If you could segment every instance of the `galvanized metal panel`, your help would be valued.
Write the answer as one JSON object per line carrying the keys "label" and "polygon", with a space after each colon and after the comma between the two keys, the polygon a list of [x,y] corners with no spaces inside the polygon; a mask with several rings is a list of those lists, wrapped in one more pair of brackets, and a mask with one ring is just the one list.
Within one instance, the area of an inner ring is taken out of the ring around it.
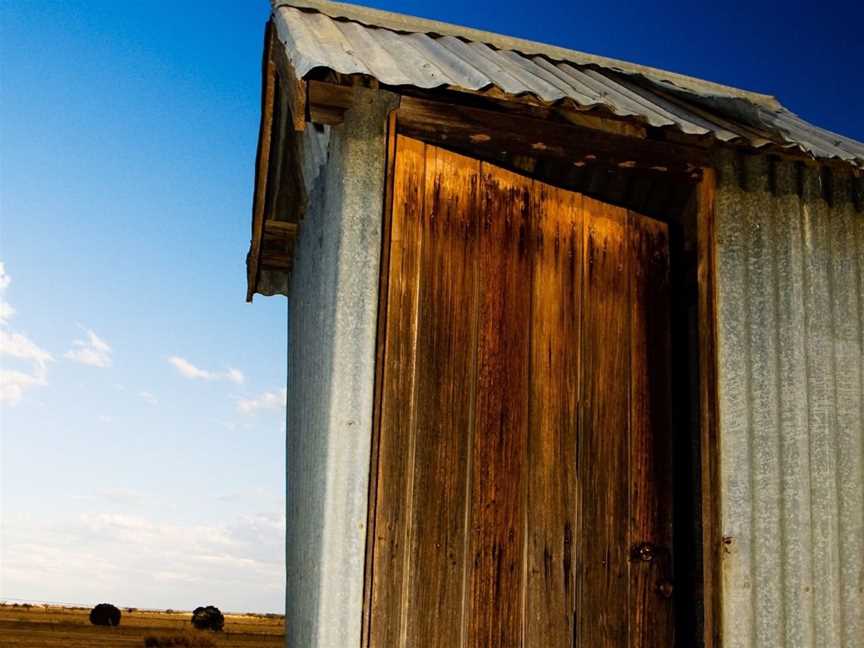
{"label": "galvanized metal panel", "polygon": [[671,127],[693,136],[710,135],[723,142],[741,141],[755,148],[770,146],[798,149],[819,159],[842,159],[864,167],[864,144],[813,126],[782,107],[774,98],[672,73],[490,33],[323,0],[273,0],[277,32],[300,78],[317,68],[326,68],[342,74],[366,74],[387,85],[425,88],[452,87],[475,91],[494,87],[514,96],[531,95],[549,104],[568,99],[584,109],[602,107],[619,116],[637,118],[654,127]]}
{"label": "galvanized metal panel", "polygon": [[[753,580],[753,517],[751,513],[753,495],[749,469],[752,462],[750,409],[749,405],[750,375],[748,360],[750,346],[747,334],[750,328],[746,300],[748,280],[747,243],[744,218],[737,217],[738,193],[733,187],[738,175],[737,170],[731,163],[726,163],[718,174],[718,187],[715,209],[717,216],[716,230],[718,290],[717,317],[718,355],[718,389],[721,432],[720,454],[722,491],[721,514],[722,534],[727,540],[722,575],[724,630],[728,648],[754,646],[755,611],[750,594],[755,591]],[[728,627],[730,618],[735,620],[734,636]]]}
{"label": "galvanized metal panel", "polygon": [[744,160],[725,155],[719,162],[721,180],[717,194],[718,340],[720,423],[721,524],[724,536],[723,569],[724,647],[824,646],[857,647],[864,645],[864,593],[864,332],[864,214],[855,209],[852,176],[837,174],[827,187],[818,172],[789,162],[771,162],[763,156]]}
{"label": "galvanized metal panel", "polygon": [[806,384],[806,351],[803,344],[805,328],[803,286],[799,279],[804,257],[802,233],[800,222],[800,203],[797,192],[799,174],[795,165],[786,162],[777,164],[775,206],[768,213],[773,225],[773,252],[776,265],[776,306],[778,367],[779,449],[778,463],[781,471],[780,491],[782,496],[780,536],[782,540],[784,646],[811,646],[813,637],[813,588],[812,531],[810,515],[809,458],[809,442],[807,436],[794,431],[807,429],[807,400],[801,398],[800,386]]}
{"label": "galvanized metal panel", "polygon": [[[840,564],[839,585],[841,640],[849,645],[852,637],[857,637],[857,645],[864,645],[864,594],[864,545],[861,540],[864,529],[864,502],[862,498],[862,465],[864,446],[862,442],[862,374],[862,304],[859,300],[859,273],[864,249],[856,246],[855,230],[864,220],[849,209],[841,209],[832,214],[828,245],[830,252],[829,271],[832,284],[833,360],[835,379],[836,424],[835,428],[836,478],[838,500],[839,540],[838,556]],[[832,204],[848,198],[846,183],[848,178],[833,182]]]}
{"label": "galvanized metal panel", "polygon": [[327,163],[316,171],[310,206],[300,229],[289,295],[287,412],[286,423],[286,499],[288,523],[286,531],[286,648],[337,648],[360,646],[370,459],[379,274],[382,220],[368,215],[382,213],[386,147],[386,115],[396,103],[393,95],[368,91],[358,98],[360,105],[347,111],[345,123],[330,130]]}

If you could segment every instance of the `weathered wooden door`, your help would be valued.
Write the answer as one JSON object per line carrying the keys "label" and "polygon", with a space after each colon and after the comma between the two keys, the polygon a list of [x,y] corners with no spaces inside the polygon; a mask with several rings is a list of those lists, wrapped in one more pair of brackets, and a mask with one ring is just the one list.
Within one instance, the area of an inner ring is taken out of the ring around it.
{"label": "weathered wooden door", "polygon": [[446,648],[671,647],[672,641],[668,375],[668,244],[665,224],[402,136],[397,139],[385,310],[377,460],[372,497],[368,643],[371,648],[434,647]]}

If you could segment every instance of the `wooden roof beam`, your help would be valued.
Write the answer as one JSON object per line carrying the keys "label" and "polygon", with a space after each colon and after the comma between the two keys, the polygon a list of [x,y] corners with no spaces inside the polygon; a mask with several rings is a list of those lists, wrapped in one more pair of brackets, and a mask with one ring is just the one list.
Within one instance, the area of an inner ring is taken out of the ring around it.
{"label": "wooden roof beam", "polygon": [[571,161],[574,165],[589,164],[602,159],[604,166],[616,166],[627,169],[642,168],[648,170],[691,171],[698,172],[699,168],[707,163],[706,152],[700,148],[660,141],[613,134],[573,124],[568,124],[490,110],[405,96],[397,112],[400,133],[445,146],[484,151],[493,159],[505,152],[514,155],[551,158]]}
{"label": "wooden roof beam", "polygon": [[332,126],[341,124],[344,119],[344,113],[351,107],[353,100],[353,91],[351,87],[318,81],[308,81],[307,86],[307,98],[306,105],[308,106],[309,118],[313,123],[328,125]]}
{"label": "wooden roof beam", "polygon": [[264,232],[268,235],[275,237],[286,238],[291,240],[295,239],[298,231],[298,224],[293,222],[281,221],[271,219],[267,219],[264,224]]}

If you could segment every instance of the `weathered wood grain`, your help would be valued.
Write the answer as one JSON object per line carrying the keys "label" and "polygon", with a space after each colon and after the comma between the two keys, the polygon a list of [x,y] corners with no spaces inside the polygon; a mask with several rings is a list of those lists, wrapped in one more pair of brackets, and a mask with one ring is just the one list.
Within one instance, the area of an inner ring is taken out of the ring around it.
{"label": "weathered wood grain", "polygon": [[471,648],[501,648],[521,645],[523,624],[525,478],[528,417],[528,369],[530,301],[530,260],[528,252],[530,194],[531,180],[484,164],[481,168],[481,195],[482,233],[480,243],[480,280],[481,284],[478,329],[476,413],[473,438],[470,549],[473,555],[468,582],[468,625],[465,646]]}
{"label": "weathered wood grain", "polygon": [[[393,183],[381,369],[380,413],[370,574],[369,647],[548,648],[642,648],[672,645],[671,603],[657,589],[671,574],[668,246],[667,226],[648,218],[398,135]],[[645,541],[655,548],[650,561],[632,561],[632,549]]]}
{"label": "weathered wood grain", "polygon": [[585,198],[585,265],[583,349],[583,382],[584,408],[578,469],[581,520],[579,541],[580,573],[577,606],[577,645],[583,648],[622,648],[628,645],[628,483],[629,463],[628,440],[629,410],[629,268],[626,211]]}
{"label": "weathered wood grain", "polygon": [[569,647],[573,636],[573,613],[575,602],[574,538],[576,525],[576,458],[578,411],[583,217],[582,196],[535,182],[532,197],[531,251],[533,268],[531,285],[532,303],[530,328],[531,342],[529,406],[530,416],[527,455],[526,551],[527,555],[525,636],[524,647],[530,648]]}
{"label": "weathered wood grain", "polygon": [[424,208],[425,144],[399,136],[396,143],[399,159],[394,178],[392,222],[390,232],[391,246],[389,258],[388,316],[383,366],[385,378],[382,391],[381,416],[378,444],[378,464],[376,496],[376,517],[374,543],[369,645],[375,647],[399,646],[401,641],[401,625],[406,573],[406,556],[412,500],[414,436],[416,401],[416,355],[419,264],[423,241],[420,235]]}
{"label": "weathered wood grain", "polygon": [[475,382],[473,367],[478,293],[477,273],[479,217],[478,191],[479,161],[427,146],[424,204],[420,235],[423,241],[419,267],[419,304],[417,313],[415,442],[409,551],[403,620],[403,646],[449,648],[460,645],[464,582],[467,501],[471,435]]}

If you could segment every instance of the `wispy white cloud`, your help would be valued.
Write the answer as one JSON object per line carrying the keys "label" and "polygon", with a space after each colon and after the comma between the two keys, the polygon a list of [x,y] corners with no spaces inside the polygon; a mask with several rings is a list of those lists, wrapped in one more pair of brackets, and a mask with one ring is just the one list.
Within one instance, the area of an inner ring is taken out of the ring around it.
{"label": "wispy white cloud", "polygon": [[240,399],[237,404],[238,410],[245,414],[251,414],[259,410],[263,410],[280,409],[286,406],[287,389],[283,389],[276,391],[266,391],[254,397],[247,399]]}
{"label": "wispy white cloud", "polygon": [[13,405],[19,402],[28,388],[39,385],[45,385],[46,381],[44,375],[34,374],[30,374],[20,371],[4,369],[0,371],[0,402]]}
{"label": "wispy white cloud", "polygon": [[10,318],[14,315],[15,309],[5,300],[4,293],[6,289],[11,283],[11,278],[6,272],[4,263],[0,261],[0,325],[6,324]]}
{"label": "wispy white cloud", "polygon": [[25,391],[35,386],[47,384],[47,364],[53,360],[52,355],[33,342],[29,337],[9,328],[9,320],[15,315],[15,309],[6,301],[5,293],[12,281],[5,269],[5,265],[0,260],[0,356],[6,356],[29,365],[29,370],[3,368],[0,372],[0,402],[14,405],[23,398]]}
{"label": "wispy white cloud", "polygon": [[169,363],[173,365],[181,375],[189,379],[211,381],[224,380],[238,384],[242,384],[245,379],[244,375],[239,369],[231,368],[223,372],[218,372],[202,369],[194,365],[184,358],[177,356],[172,356],[167,359]]}
{"label": "wispy white cloud", "polygon": [[94,503],[94,510],[61,520],[34,516],[10,515],[0,554],[3,570],[4,587],[22,597],[98,602],[107,599],[119,604],[143,607],[187,609],[219,591],[222,610],[251,611],[279,610],[283,602],[285,515],[281,512],[246,514],[200,523],[179,522],[163,516],[100,511]]}
{"label": "wispy white cloud", "polygon": [[78,339],[73,341],[73,348],[68,351],[64,355],[65,358],[83,364],[100,368],[109,368],[112,364],[112,350],[110,345],[98,336],[93,330],[81,327],[85,334],[85,339]]}
{"label": "wispy white cloud", "polygon": [[5,269],[5,264],[0,260],[0,292],[4,291],[11,283],[11,278],[8,274]]}
{"label": "wispy white cloud", "polygon": [[151,392],[147,391],[140,391],[138,395],[147,403],[154,406],[158,404],[158,400]]}
{"label": "wispy white cloud", "polygon": [[6,329],[0,329],[0,354],[6,355],[23,360],[30,361],[44,369],[45,365],[53,359],[50,353],[42,349],[26,336]]}
{"label": "wispy white cloud", "polygon": [[0,325],[5,324],[13,317],[16,311],[9,303],[5,301],[0,298]]}

